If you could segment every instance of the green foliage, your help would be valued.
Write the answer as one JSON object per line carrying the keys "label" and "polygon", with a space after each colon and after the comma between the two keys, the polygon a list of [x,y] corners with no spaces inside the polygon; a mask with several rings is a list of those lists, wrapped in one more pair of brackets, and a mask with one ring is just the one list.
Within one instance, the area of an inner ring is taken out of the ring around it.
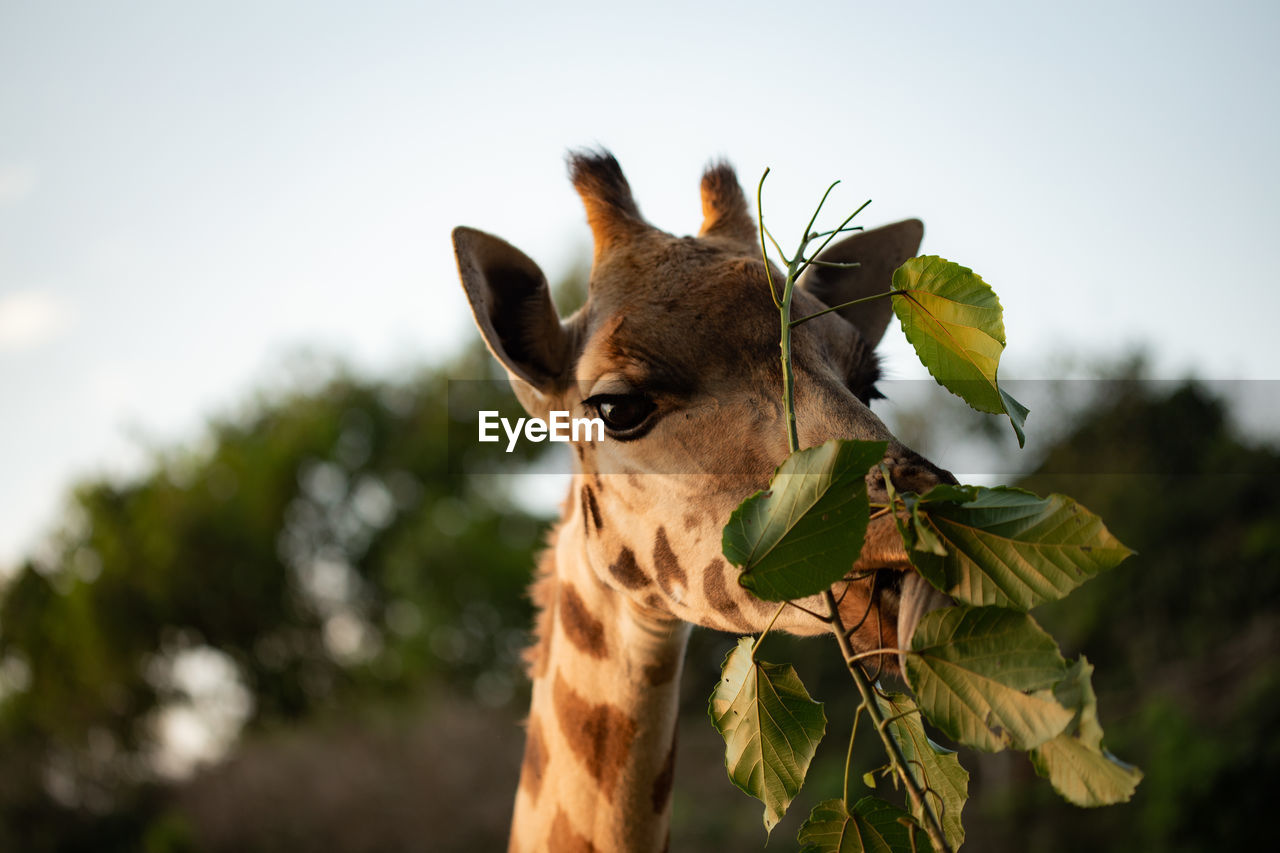
{"label": "green foliage", "polygon": [[1008,415],[1020,446],[1026,442],[1023,427],[1028,410],[998,386],[997,376],[1000,356],[1006,344],[1001,305],[992,288],[970,269],[936,256],[922,256],[907,261],[893,274],[893,306],[907,338],[913,345],[922,362],[937,381],[979,411]]}
{"label": "green foliage", "polygon": [[[908,772],[913,776],[921,789],[929,791],[930,800],[936,803],[942,828],[946,839],[953,849],[959,849],[965,838],[962,813],[968,794],[969,773],[963,768],[955,751],[938,745],[927,736],[918,706],[910,697],[900,693],[877,695],[877,701],[884,716],[888,730],[902,751]],[[912,811],[918,821],[924,819],[920,809],[916,808]]]}
{"label": "green foliage", "polygon": [[922,497],[904,496],[913,524],[904,529],[904,542],[913,564],[930,583],[962,603],[1026,609],[1063,597],[1098,572],[1112,568],[1133,553],[1110,533],[1099,518],[1068,497],[1055,494],[1043,499],[1026,491],[1004,487],[994,488],[939,486]]}
{"label": "green foliage", "polygon": [[768,832],[776,825],[801,787],[818,744],[825,732],[826,720],[821,703],[813,702],[792,667],[758,662],[754,659],[752,638],[742,638],[725,659],[722,677],[711,694],[708,711],[714,725],[726,741],[726,768],[734,784],[764,804],[764,825]]}
{"label": "green foliage", "polygon": [[912,653],[906,657],[906,677],[927,717],[952,740],[992,753],[1011,745],[1022,750],[1031,749],[1058,735],[1070,722],[1073,714],[1055,699],[1050,689],[1066,675],[1067,666],[1054,640],[1025,613],[996,607],[952,607],[933,611],[922,618],[911,642]]}
{"label": "green foliage", "polygon": [[798,840],[804,846],[800,853],[910,853],[914,850],[924,851],[932,849],[924,838],[917,838],[913,844],[912,833],[919,835],[910,816],[899,808],[875,797],[863,797],[849,809],[843,799],[833,799],[822,802],[814,808],[808,820],[799,831]]}
{"label": "green foliage", "polygon": [[1071,668],[1067,675],[1053,690],[1062,706],[1077,709],[1076,715],[1067,729],[1052,739],[1031,750],[1030,758],[1038,774],[1049,779],[1056,791],[1073,804],[1087,807],[1107,805],[1129,801],[1142,777],[1140,770],[1117,759],[1102,747],[1103,732],[1097,718],[1096,696],[1091,683],[1093,668],[1083,656]]}
{"label": "green foliage", "polygon": [[776,471],[768,490],[750,496],[735,510],[724,529],[722,547],[727,560],[743,569],[738,581],[762,599],[776,602],[816,595],[844,576],[862,548],[868,520],[868,503],[865,481],[866,472],[884,457],[885,442],[851,442],[832,440],[821,446],[792,454]]}

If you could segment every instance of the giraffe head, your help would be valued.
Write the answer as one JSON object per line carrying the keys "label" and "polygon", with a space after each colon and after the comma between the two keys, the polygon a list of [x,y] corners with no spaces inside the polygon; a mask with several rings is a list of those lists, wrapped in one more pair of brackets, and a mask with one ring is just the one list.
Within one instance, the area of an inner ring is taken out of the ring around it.
{"label": "giraffe head", "polygon": [[[463,284],[485,342],[508,372],[521,405],[533,416],[546,418],[552,410],[605,421],[605,440],[575,442],[576,471],[568,530],[580,539],[581,554],[599,580],[648,613],[724,630],[754,633],[764,628],[776,606],[757,599],[736,582],[738,571],[721,557],[721,530],[742,499],[767,485],[775,468],[787,456],[779,357],[779,321],[747,200],[730,166],[714,164],[702,176],[701,195],[704,220],[698,237],[676,237],[646,222],[615,159],[606,153],[570,155],[570,176],[583,201],[595,244],[588,301],[564,321],[554,307],[545,277],[534,261],[501,239],[466,227],[454,230],[454,242]],[[792,339],[798,433],[804,448],[835,438],[888,440],[885,460],[899,488],[921,491],[951,477],[897,442],[869,407],[879,373],[874,349],[892,316],[888,298],[824,315],[795,328]],[[861,554],[842,593],[841,611],[859,649],[897,646],[900,632],[908,638],[920,613],[939,603],[910,568],[890,518],[873,521]],[[797,317],[887,289],[892,270],[916,253],[924,229],[920,221],[909,220],[845,238],[826,250],[823,259],[859,263],[857,269],[810,268],[797,287],[792,314]],[[820,634],[827,626],[797,608],[787,608],[777,625],[796,634]],[[874,470],[867,479],[873,500],[884,500],[884,482]],[[776,267],[771,273],[776,286],[784,280]]]}

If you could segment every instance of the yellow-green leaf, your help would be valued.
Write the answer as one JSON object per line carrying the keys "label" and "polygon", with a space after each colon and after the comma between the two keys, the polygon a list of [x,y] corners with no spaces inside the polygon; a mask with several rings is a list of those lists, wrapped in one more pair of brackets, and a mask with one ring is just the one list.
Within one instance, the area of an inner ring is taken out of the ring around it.
{"label": "yellow-green leaf", "polygon": [[1092,665],[1082,656],[1070,669],[1066,678],[1055,687],[1055,696],[1067,707],[1076,709],[1076,716],[1065,731],[1030,752],[1030,758],[1038,774],[1048,778],[1053,787],[1067,800],[1079,806],[1092,807],[1125,802],[1130,799],[1143,775],[1139,769],[1119,760],[1102,746],[1103,733],[1097,718],[1096,695],[1091,685]]}
{"label": "yellow-green leaf", "polygon": [[743,637],[725,659],[720,680],[711,694],[708,711],[713,723],[726,741],[726,768],[731,779],[739,788],[764,803],[764,825],[768,832],[776,825],[801,787],[817,746],[825,732],[826,719],[821,704],[812,700],[792,667],[756,661],[752,658],[753,638]]}
{"label": "yellow-green leaf", "polygon": [[1000,302],[992,288],[970,269],[936,256],[921,256],[907,261],[893,273],[893,308],[921,361],[937,381],[976,409],[993,414],[1007,414],[1021,447],[1025,442],[1023,427],[1028,409],[999,387],[997,377],[1000,357],[1006,342]]}

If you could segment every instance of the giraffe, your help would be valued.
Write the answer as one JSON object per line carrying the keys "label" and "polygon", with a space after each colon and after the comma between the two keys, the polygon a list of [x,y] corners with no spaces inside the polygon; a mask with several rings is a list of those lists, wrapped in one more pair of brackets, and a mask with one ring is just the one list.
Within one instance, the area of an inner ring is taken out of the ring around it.
{"label": "giraffe", "polygon": [[[778,323],[748,202],[730,165],[713,162],[701,178],[703,222],[698,236],[676,237],[645,221],[617,161],[605,151],[570,153],[567,164],[594,239],[587,303],[562,322],[541,269],[525,254],[497,237],[463,226],[452,232],[460,276],[480,331],[528,414],[546,419],[553,409],[604,421],[604,441],[574,441],[571,491],[538,564],[531,594],[539,609],[534,643],[526,655],[533,686],[524,754],[509,843],[509,851],[655,851],[667,849],[676,744],[677,692],[687,638],[693,624],[741,634],[762,631],[777,606],[758,600],[736,582],[737,571],[721,557],[721,529],[740,500],[765,485],[788,451],[780,397]],[[898,487],[920,491],[952,477],[897,442],[869,407],[879,373],[874,350],[891,316],[888,298],[827,314],[796,328],[792,343],[800,446],[813,446],[831,438],[888,440],[885,460]],[[840,608],[847,624],[861,623],[852,638],[856,649],[894,648],[924,612],[946,602],[912,572],[890,517],[873,521],[853,571],[870,579],[845,582]],[[909,220],[847,237],[829,247],[823,258],[861,264],[855,269],[809,268],[794,298],[796,317],[888,288],[891,271],[916,252],[924,230],[919,220]],[[801,636],[824,633],[828,627],[800,609],[787,607],[776,625]],[[873,499],[885,500],[883,478],[874,469],[866,477]],[[807,609],[821,611],[816,595]]]}

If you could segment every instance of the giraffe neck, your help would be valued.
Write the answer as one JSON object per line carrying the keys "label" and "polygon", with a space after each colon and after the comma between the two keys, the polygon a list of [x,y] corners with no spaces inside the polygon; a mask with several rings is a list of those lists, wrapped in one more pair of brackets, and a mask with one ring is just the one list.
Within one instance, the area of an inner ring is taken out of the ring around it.
{"label": "giraffe neck", "polygon": [[679,680],[690,624],[639,607],[600,581],[588,563],[583,545],[583,520],[580,510],[562,523],[543,561],[534,594],[543,609],[532,661],[533,691],[520,784],[517,793],[509,850],[513,853],[540,851],[662,851],[667,842],[674,761]]}

